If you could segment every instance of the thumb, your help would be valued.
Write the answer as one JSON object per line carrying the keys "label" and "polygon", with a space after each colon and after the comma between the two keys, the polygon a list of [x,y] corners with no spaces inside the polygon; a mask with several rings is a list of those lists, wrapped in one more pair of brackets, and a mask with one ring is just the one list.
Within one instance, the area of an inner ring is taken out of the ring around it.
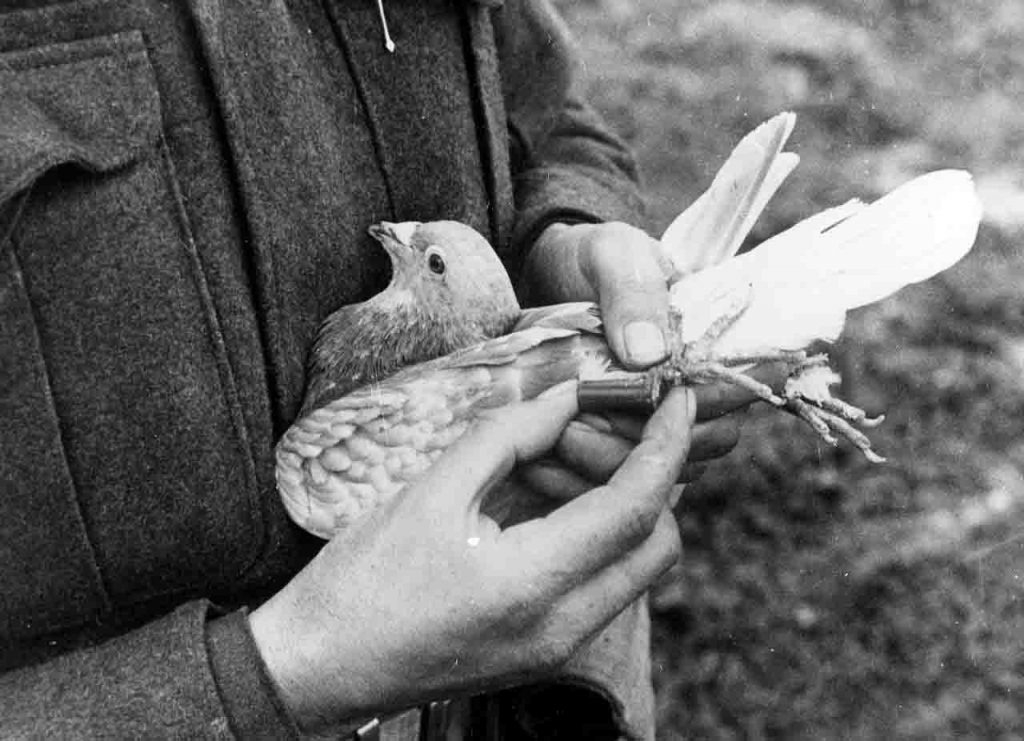
{"label": "thumb", "polygon": [[442,507],[445,518],[469,514],[476,516],[483,498],[492,487],[506,478],[517,464],[539,457],[553,448],[568,423],[578,412],[576,397],[577,385],[575,381],[568,381],[552,388],[532,400],[485,411],[474,422],[470,430],[448,448],[414,487],[427,496],[415,498]]}
{"label": "thumb", "polygon": [[660,245],[643,231],[623,224],[599,233],[598,242],[590,251],[588,276],[597,293],[607,339],[616,357],[630,369],[641,369],[665,359],[668,353],[667,335],[669,298],[666,277],[659,258]]}

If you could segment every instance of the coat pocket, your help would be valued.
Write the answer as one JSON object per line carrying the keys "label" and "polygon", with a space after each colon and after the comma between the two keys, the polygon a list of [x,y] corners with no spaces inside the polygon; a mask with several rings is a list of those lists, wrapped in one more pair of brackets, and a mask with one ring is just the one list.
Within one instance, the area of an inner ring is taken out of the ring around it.
{"label": "coat pocket", "polygon": [[73,163],[93,172],[108,172],[136,159],[156,138],[160,129],[159,101],[140,33],[125,33],[106,37],[0,54],[0,89],[3,93],[3,105],[0,109],[0,204],[5,203],[45,171],[58,165]]}
{"label": "coat pocket", "polygon": [[259,554],[263,533],[252,459],[224,345],[162,133],[158,88],[141,33],[130,32],[0,55],[0,265],[0,381],[0,412],[6,416],[0,431],[0,591],[7,598],[0,608],[0,632],[26,635],[97,618],[101,613],[179,593],[208,594],[228,587]]}

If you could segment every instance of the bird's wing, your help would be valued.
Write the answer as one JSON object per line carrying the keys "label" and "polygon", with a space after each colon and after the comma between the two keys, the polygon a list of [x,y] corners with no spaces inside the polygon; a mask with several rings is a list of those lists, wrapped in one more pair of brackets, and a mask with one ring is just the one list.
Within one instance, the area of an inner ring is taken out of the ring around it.
{"label": "bird's wing", "polygon": [[715,177],[709,188],[671,223],[661,238],[662,247],[678,275],[702,269],[734,256],[768,201],[799,161],[797,154],[782,151],[795,123],[795,114],[786,112],[776,115],[745,136],[735,148]]}
{"label": "bird's wing", "polygon": [[598,307],[594,302],[572,302],[524,309],[514,328],[514,332],[534,327],[561,328],[596,334],[603,330],[603,325]]}
{"label": "bird's wing", "polygon": [[379,384],[360,388],[296,420],[279,442],[276,451],[276,477],[279,491],[292,520],[308,531],[326,539],[345,528],[421,476],[445,449],[463,434],[481,410],[532,398],[547,388],[578,375],[580,365],[608,351],[601,338],[562,328],[535,327],[472,346],[447,356],[406,368]]}
{"label": "bird's wing", "polygon": [[868,206],[855,201],[818,214],[777,235],[750,252],[681,279],[672,286],[672,304],[683,316],[684,343],[696,341],[719,315],[746,307],[714,345],[716,354],[734,356],[781,349],[802,349],[815,340],[834,340],[841,331],[847,310],[882,299],[904,286],[927,279],[957,262],[973,245],[982,211],[968,172],[947,170],[918,177]]}

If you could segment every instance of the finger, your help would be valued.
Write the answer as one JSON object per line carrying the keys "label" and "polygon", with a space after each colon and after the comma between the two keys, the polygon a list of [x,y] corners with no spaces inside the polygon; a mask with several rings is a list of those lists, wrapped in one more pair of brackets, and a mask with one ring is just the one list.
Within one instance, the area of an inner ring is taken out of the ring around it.
{"label": "finger", "polygon": [[571,621],[576,624],[589,626],[591,634],[596,633],[642,595],[679,561],[681,545],[677,523],[669,508],[663,508],[651,534],[637,546],[586,579],[573,581],[567,579],[561,582],[562,589],[572,588],[565,596],[554,601],[554,620]]}
{"label": "finger", "polygon": [[708,463],[700,463],[686,464],[680,477],[678,483],[683,484],[693,483],[699,480],[707,470]]}
{"label": "finger", "polygon": [[[580,475],[555,459],[545,458],[525,465],[518,469],[521,480],[536,494],[551,503],[543,514],[549,513],[557,504],[574,499],[594,488],[595,483]],[[677,484],[695,483],[707,470],[708,464],[704,462],[694,463],[687,462],[683,467]],[[510,521],[502,522],[507,525],[514,524]],[[522,517],[515,521],[522,521]]]}
{"label": "finger", "polygon": [[670,507],[665,507],[660,512],[651,535],[617,561],[611,563],[583,588],[581,592],[619,594],[620,610],[639,597],[653,585],[657,580],[678,563],[682,553],[682,546],[678,523]]}
{"label": "finger", "polygon": [[689,447],[689,436],[695,409],[691,392],[683,388],[672,391],[651,418],[642,439],[605,486],[596,488],[567,503],[547,517],[508,529],[503,533],[511,547],[535,560],[533,564],[543,572],[546,564],[559,564],[562,569],[583,574],[602,568],[650,536],[661,510],[665,508],[668,490],[680,475]]}
{"label": "finger", "polygon": [[[604,483],[622,463],[640,438],[642,431],[639,418],[624,416],[614,419],[605,419],[591,415],[581,415],[567,426],[555,448],[559,459],[581,476],[594,483]],[[692,430],[690,449],[687,461],[691,463],[710,460],[726,455],[734,448],[739,439],[740,419],[734,415],[695,425]]]}
{"label": "finger", "polygon": [[669,506],[672,511],[675,511],[681,500],[686,488],[686,483],[681,483],[672,487],[668,498]]}
{"label": "finger", "polygon": [[597,413],[585,412],[578,415],[567,430],[574,428],[577,424],[587,426],[594,430],[607,434],[612,434],[638,443],[642,436],[644,427],[649,419],[649,415],[644,416],[617,412],[607,412]]}
{"label": "finger", "polygon": [[[729,414],[744,409],[759,398],[747,389],[723,382],[692,386],[697,403],[696,422],[701,423],[716,420]],[[612,433],[637,442],[650,415],[611,410],[597,412],[583,412],[574,420],[601,431]],[[747,374],[778,392],[783,388],[789,370],[782,364],[761,365]]]}
{"label": "finger", "polygon": [[559,461],[553,458],[543,458],[520,467],[519,474],[526,484],[548,499],[557,502],[565,501],[576,498],[594,487],[595,483],[580,475]]}
{"label": "finger", "polygon": [[730,453],[736,446],[740,440],[741,419],[734,414],[729,416],[695,425],[688,463],[696,463],[714,460]]}
{"label": "finger", "polygon": [[609,225],[595,234],[593,248],[584,253],[586,262],[582,270],[597,292],[607,339],[616,357],[629,369],[641,369],[665,359],[668,353],[666,334],[668,323],[668,293],[665,275],[657,256],[658,244],[641,230],[623,225]]}
{"label": "finger", "polygon": [[574,420],[568,424],[555,446],[555,452],[559,461],[593,485],[606,483],[636,446],[636,442],[613,433],[603,431]]}
{"label": "finger", "polygon": [[674,518],[666,508],[648,538],[613,564],[581,578],[558,563],[546,563],[546,573],[530,581],[519,578],[501,586],[507,604],[520,606],[512,609],[515,614],[526,616],[530,627],[530,644],[517,654],[526,658],[538,654],[554,663],[547,664],[552,669],[557,669],[642,595],[677,562],[681,550]]}
{"label": "finger", "polygon": [[[738,441],[739,431],[744,415],[742,411],[731,416],[702,420],[698,409],[697,422],[693,429],[691,449],[689,460],[703,460],[712,455],[714,449],[723,449],[723,453],[728,451]],[[584,413],[577,416],[566,429],[559,441],[559,447],[571,435],[580,431],[585,427],[593,431],[615,436],[637,443],[641,438],[647,419],[639,416],[614,413],[600,414]]]}
{"label": "finger", "polygon": [[[566,425],[578,411],[575,399],[575,382],[567,382],[552,389],[533,400],[504,407],[482,415],[470,430],[449,447],[412,489],[425,492],[428,496],[407,498],[432,503],[444,503],[446,512],[453,505],[460,507],[470,504],[470,512],[475,514],[483,497],[494,484],[508,476],[515,465],[536,458],[552,448]],[[442,491],[448,496],[436,496]]]}

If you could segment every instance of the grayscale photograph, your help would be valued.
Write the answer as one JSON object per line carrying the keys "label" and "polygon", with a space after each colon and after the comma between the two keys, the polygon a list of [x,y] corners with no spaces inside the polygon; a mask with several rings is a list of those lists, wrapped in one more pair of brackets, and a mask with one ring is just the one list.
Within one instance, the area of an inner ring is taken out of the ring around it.
{"label": "grayscale photograph", "polygon": [[0,0],[0,739],[297,739],[311,741],[570,741],[1018,739],[1024,727],[1024,3],[1005,0]]}

